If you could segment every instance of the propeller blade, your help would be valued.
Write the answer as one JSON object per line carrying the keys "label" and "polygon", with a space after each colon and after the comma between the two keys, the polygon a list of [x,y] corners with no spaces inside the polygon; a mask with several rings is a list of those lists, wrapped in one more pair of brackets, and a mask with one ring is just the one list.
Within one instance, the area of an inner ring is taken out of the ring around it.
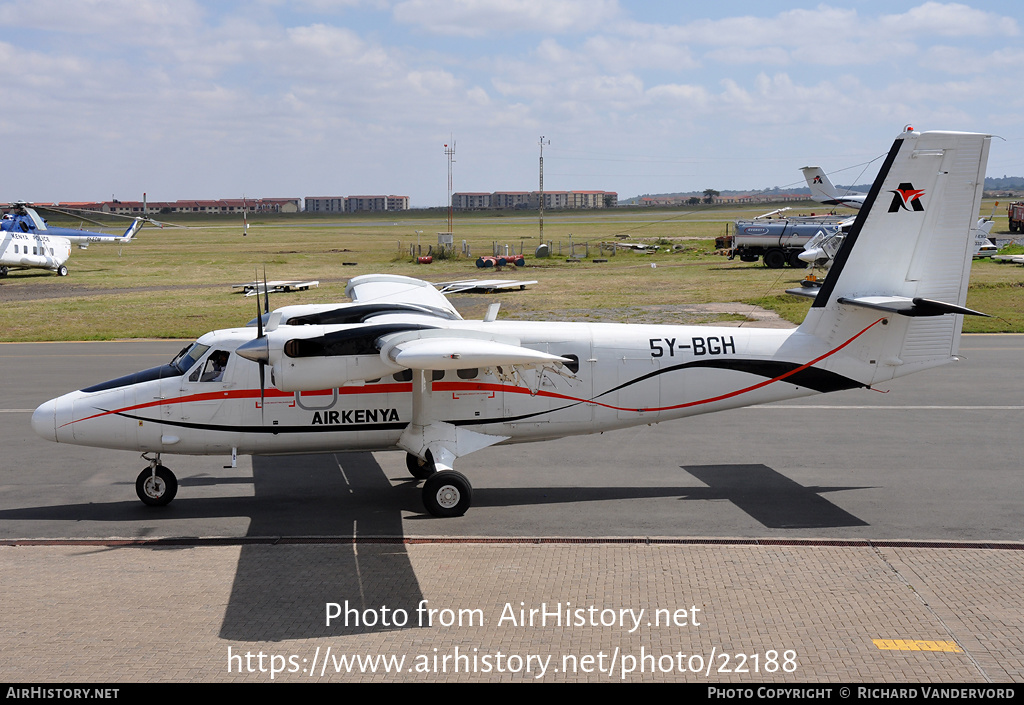
{"label": "propeller blade", "polygon": [[259,365],[260,388],[261,396],[260,398],[261,402],[260,406],[261,410],[261,426],[264,422],[265,396],[265,370],[262,363],[258,363]]}
{"label": "propeller blade", "polygon": [[269,313],[269,289],[267,285],[267,280],[265,266],[263,269],[264,291],[264,313]]}
{"label": "propeller blade", "polygon": [[[260,309],[259,299],[257,295],[256,303],[257,309],[257,325],[258,331],[257,338],[263,338],[263,332],[262,313]],[[259,282],[258,272],[256,272],[257,292],[258,290],[258,280]]]}
{"label": "propeller blade", "polygon": [[[261,410],[261,426],[264,422],[265,402],[265,375],[264,364],[262,361],[257,363],[259,365],[259,369],[261,402],[260,406]],[[260,310],[259,297],[256,297],[257,317],[257,340],[264,338],[263,323],[263,315]],[[266,291],[266,280],[264,275],[265,293]],[[256,273],[256,280],[258,283],[258,273]]]}

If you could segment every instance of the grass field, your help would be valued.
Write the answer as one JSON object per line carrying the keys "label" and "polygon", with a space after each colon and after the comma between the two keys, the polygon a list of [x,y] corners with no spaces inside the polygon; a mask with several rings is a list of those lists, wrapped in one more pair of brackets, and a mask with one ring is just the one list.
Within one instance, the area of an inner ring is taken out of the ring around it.
{"label": "grass field", "polygon": [[[538,241],[537,213],[456,214],[454,226],[456,249],[466,240],[472,256],[417,265],[409,250],[419,241],[423,253],[448,226],[444,210],[366,215],[289,215],[252,217],[246,238],[237,219],[224,217],[168,217],[188,228],[144,228],[135,241],[125,246],[93,244],[88,250],[73,249],[66,279],[42,270],[18,271],[0,280],[0,341],[120,339],[125,338],[193,338],[212,329],[242,325],[255,315],[255,301],[232,291],[231,284],[253,280],[255,269],[265,267],[269,279],[318,279],[321,288],[271,297],[271,305],[344,301],[345,282],[352,276],[380,271],[439,281],[474,278],[536,279],[538,284],[526,290],[490,295],[452,295],[465,316],[481,316],[490,301],[502,301],[501,318],[544,320],[634,321],[676,323],[735,319],[737,315],[696,314],[685,318],[677,307],[710,302],[738,302],[770,308],[792,322],[800,322],[810,302],[782,293],[802,280],[805,270],[774,270],[715,254],[713,241],[736,219],[765,212],[760,208],[705,207],[683,210],[624,209],[546,213],[545,240],[552,242],[553,257],[537,260],[532,255]],[[992,314],[994,319],[967,318],[965,330],[973,332],[1024,332],[1024,268],[982,260],[974,263],[967,306]],[[475,259],[497,246],[526,251],[528,266],[497,272],[476,268]],[[601,249],[601,242],[660,242],[663,250],[653,255]],[[1004,215],[992,234],[1009,237]],[[792,212],[813,212],[814,204],[797,205]],[[567,262],[573,251],[581,260]]]}

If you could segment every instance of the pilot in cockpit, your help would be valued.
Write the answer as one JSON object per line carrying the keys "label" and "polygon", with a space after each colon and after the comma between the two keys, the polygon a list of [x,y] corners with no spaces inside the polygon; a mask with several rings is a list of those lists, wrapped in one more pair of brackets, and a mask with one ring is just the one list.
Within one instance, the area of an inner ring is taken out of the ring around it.
{"label": "pilot in cockpit", "polygon": [[227,351],[217,350],[208,359],[205,369],[200,379],[201,382],[214,381],[221,381],[230,355]]}

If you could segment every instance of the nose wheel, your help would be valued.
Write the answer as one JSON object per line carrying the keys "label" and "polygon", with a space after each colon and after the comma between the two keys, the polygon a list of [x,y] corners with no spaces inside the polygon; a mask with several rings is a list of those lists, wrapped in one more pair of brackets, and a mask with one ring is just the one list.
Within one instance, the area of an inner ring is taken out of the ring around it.
{"label": "nose wheel", "polygon": [[139,475],[136,482],[137,495],[144,504],[151,506],[164,506],[170,503],[175,497],[178,485],[175,475],[167,468],[161,465],[156,464],[143,470]]}

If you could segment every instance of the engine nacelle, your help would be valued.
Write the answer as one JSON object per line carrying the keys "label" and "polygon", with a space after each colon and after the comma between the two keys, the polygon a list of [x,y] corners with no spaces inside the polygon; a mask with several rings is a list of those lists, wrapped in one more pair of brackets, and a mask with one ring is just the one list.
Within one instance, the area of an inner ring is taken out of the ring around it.
{"label": "engine nacelle", "polygon": [[271,366],[274,386],[285,392],[322,390],[342,386],[348,383],[377,379],[406,368],[379,354],[377,341],[381,336],[428,327],[418,323],[394,323],[390,324],[363,324],[340,326],[307,325],[301,326],[282,326],[237,348],[238,354],[255,362]]}
{"label": "engine nacelle", "polygon": [[272,365],[272,381],[277,389],[287,392],[311,391],[339,387],[352,382],[371,380],[381,378],[405,369],[399,365],[381,359],[380,354],[321,357],[305,357],[295,358],[283,356]]}

